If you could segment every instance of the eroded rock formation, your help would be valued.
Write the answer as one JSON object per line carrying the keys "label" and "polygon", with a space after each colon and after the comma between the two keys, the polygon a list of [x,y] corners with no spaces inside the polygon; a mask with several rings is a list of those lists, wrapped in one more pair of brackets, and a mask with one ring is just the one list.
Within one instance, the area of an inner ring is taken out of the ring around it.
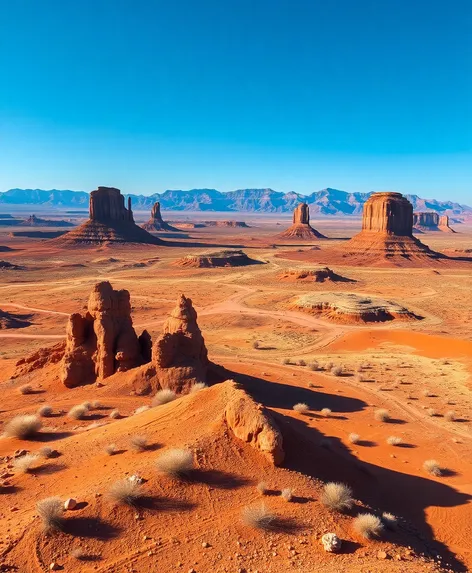
{"label": "eroded rock formation", "polygon": [[124,371],[144,363],[149,353],[146,349],[149,345],[147,333],[138,338],[132,324],[130,297],[128,290],[114,290],[109,282],[102,282],[95,285],[90,295],[86,313],[74,313],[69,318],[66,331],[66,343],[65,352],[62,360],[60,377],[65,386],[72,387],[104,379],[119,371]]}
{"label": "eroded rock formation", "polygon": [[438,229],[444,232],[455,233],[456,231],[449,226],[449,217],[446,215],[439,216]]}
{"label": "eroded rock formation", "polygon": [[294,209],[293,216],[293,224],[285,231],[277,236],[278,238],[287,239],[312,240],[326,237],[312,227],[310,225],[309,208],[306,203],[301,203]]}
{"label": "eroded rock formation", "polygon": [[126,208],[124,198],[119,189],[99,186],[97,190],[91,192],[89,207],[90,216],[89,220],[73,230],[56,239],[56,243],[63,245],[79,244],[130,243],[164,244],[161,240],[152,235],[142,228],[135,224],[131,207],[131,198],[128,198],[128,204]]}
{"label": "eroded rock formation", "polygon": [[333,282],[357,282],[354,280],[343,276],[336,273],[331,269],[327,267],[323,267],[318,269],[286,269],[277,277],[281,280],[288,281],[311,281],[321,283],[328,281]]}
{"label": "eroded rock formation", "polygon": [[18,223],[20,226],[35,227],[69,227],[73,226],[73,223],[63,220],[51,220],[39,218],[33,214],[29,218],[25,219]]}
{"label": "eroded rock formation", "polygon": [[232,267],[247,266],[247,265],[262,264],[261,261],[252,259],[245,253],[241,250],[224,250],[222,251],[192,255],[188,255],[180,259],[176,260],[173,264],[177,266],[197,268]]}
{"label": "eroded rock formation", "polygon": [[179,232],[179,229],[173,227],[164,221],[162,218],[160,207],[160,203],[156,202],[153,206],[151,212],[151,218],[147,222],[142,225],[142,228],[150,232],[155,231],[160,231]]}
{"label": "eroded rock formation", "polygon": [[413,215],[413,226],[414,230],[418,231],[437,231],[439,222],[439,215],[434,212],[415,212]]}
{"label": "eroded rock formation", "polygon": [[226,220],[219,220],[215,221],[211,220],[209,221],[203,221],[203,225],[211,227],[220,227],[241,228],[250,228],[244,221]]}

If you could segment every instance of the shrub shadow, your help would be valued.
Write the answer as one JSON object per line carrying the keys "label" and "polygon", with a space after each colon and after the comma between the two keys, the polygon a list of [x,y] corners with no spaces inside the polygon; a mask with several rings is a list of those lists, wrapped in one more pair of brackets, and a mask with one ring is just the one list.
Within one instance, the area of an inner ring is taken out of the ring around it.
{"label": "shrub shadow", "polygon": [[223,489],[235,489],[241,487],[250,483],[250,480],[232,473],[217,470],[195,469],[186,477],[186,481],[190,481],[205,484],[211,487]]}
{"label": "shrub shadow", "polygon": [[117,527],[97,517],[68,517],[64,522],[63,529],[64,533],[77,537],[91,538],[106,541],[117,537],[121,530]]}

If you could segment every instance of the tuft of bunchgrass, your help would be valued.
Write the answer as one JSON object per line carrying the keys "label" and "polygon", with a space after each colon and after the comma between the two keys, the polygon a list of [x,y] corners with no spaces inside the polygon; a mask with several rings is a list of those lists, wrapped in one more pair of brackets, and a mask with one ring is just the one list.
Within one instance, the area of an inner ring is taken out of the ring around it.
{"label": "tuft of bunchgrass", "polygon": [[360,435],[356,433],[350,433],[348,437],[349,442],[353,444],[357,444],[360,440]]}
{"label": "tuft of bunchgrass", "polygon": [[37,415],[41,416],[42,417],[48,417],[52,415],[53,413],[53,408],[49,405],[42,405],[37,411]]}
{"label": "tuft of bunchgrass", "polygon": [[426,460],[423,465],[423,469],[428,473],[436,477],[440,477],[441,476],[443,472],[441,467],[439,463],[435,460]]}
{"label": "tuft of bunchgrass", "polygon": [[341,376],[343,373],[343,368],[340,366],[335,366],[331,368],[331,373],[335,376]]}
{"label": "tuft of bunchgrass", "polygon": [[317,361],[313,361],[310,366],[310,370],[315,371],[321,370],[318,362]]}
{"label": "tuft of bunchgrass", "polygon": [[302,359],[301,359],[299,360],[298,361],[298,365],[304,367],[306,366],[306,361]]}
{"label": "tuft of bunchgrass", "polygon": [[192,385],[189,392],[191,393],[195,393],[208,387],[207,384],[203,383],[204,382],[200,382]]}
{"label": "tuft of bunchgrass", "polygon": [[59,497],[50,497],[39,501],[36,506],[40,518],[45,532],[48,532],[62,529],[64,518],[64,507],[63,503]]}
{"label": "tuft of bunchgrass", "polygon": [[309,406],[305,403],[298,403],[293,406],[293,410],[301,414],[306,414],[309,410]]}
{"label": "tuft of bunchgrass", "polygon": [[328,509],[341,512],[349,509],[353,506],[354,502],[351,488],[345,484],[337,482],[327,482],[325,485],[321,494],[320,499],[321,503]]}
{"label": "tuft of bunchgrass", "polygon": [[175,392],[172,390],[167,388],[158,391],[155,395],[152,401],[152,406],[157,406],[165,404],[174,401],[177,397]]}
{"label": "tuft of bunchgrass", "polygon": [[53,455],[57,455],[57,451],[52,448],[48,446],[43,446],[45,447],[41,447],[38,451],[38,455],[42,457],[43,458],[51,458],[55,456]]}
{"label": "tuft of bunchgrass", "polygon": [[118,409],[115,409],[110,412],[109,417],[113,419],[120,419],[121,417],[121,415]]}
{"label": "tuft of bunchgrass", "polygon": [[288,358],[284,358],[282,362],[284,365],[288,365],[291,364],[291,360]]}
{"label": "tuft of bunchgrass", "polygon": [[288,502],[292,501],[293,497],[293,489],[291,488],[283,488],[281,492],[281,496],[284,500]]}
{"label": "tuft of bunchgrass", "polygon": [[116,454],[118,450],[116,444],[112,443],[113,444],[106,445],[104,449],[104,450],[106,454],[111,456]]}
{"label": "tuft of bunchgrass", "polygon": [[89,413],[89,408],[84,404],[81,404],[74,406],[69,410],[68,415],[71,418],[77,420],[82,420],[86,418],[86,417]]}
{"label": "tuft of bunchgrass", "polygon": [[23,386],[18,387],[18,392],[23,395],[27,395],[35,393],[33,388],[32,385],[28,384],[21,385]]}
{"label": "tuft of bunchgrass", "polygon": [[133,435],[130,439],[130,445],[131,449],[137,452],[141,452],[145,451],[148,447],[148,440],[146,436],[142,435]]}
{"label": "tuft of bunchgrass", "polygon": [[390,415],[387,409],[378,409],[374,412],[374,416],[375,420],[382,422],[388,422],[390,419]]}
{"label": "tuft of bunchgrass", "polygon": [[426,410],[427,415],[431,417],[435,417],[437,414],[436,410],[432,408],[430,408]]}
{"label": "tuft of bunchgrass", "polygon": [[454,411],[450,410],[451,411],[447,411],[444,415],[444,418],[448,421],[455,421],[456,419],[456,415]]}
{"label": "tuft of bunchgrass", "polygon": [[320,412],[322,416],[329,417],[331,415],[332,411],[331,409],[327,408],[323,408]]}
{"label": "tuft of bunchgrass", "polygon": [[139,407],[134,411],[134,415],[138,415],[144,412],[149,410],[151,408],[147,405],[142,405],[144,406]]}
{"label": "tuft of bunchgrass", "polygon": [[156,467],[159,472],[170,477],[181,477],[191,472],[194,468],[194,459],[193,452],[188,449],[173,448],[162,453],[156,460]]}
{"label": "tuft of bunchgrass", "polygon": [[111,501],[118,505],[129,505],[133,506],[137,504],[140,498],[144,497],[144,493],[141,484],[135,480],[125,479],[120,479],[113,484],[108,492],[108,496]]}
{"label": "tuft of bunchgrass", "polygon": [[104,408],[103,407],[102,403],[98,400],[93,400],[90,404],[90,409],[94,409],[93,410]]}
{"label": "tuft of bunchgrass", "polygon": [[70,556],[74,559],[81,561],[83,561],[87,560],[87,554],[83,549],[79,548],[76,548],[71,551]]}
{"label": "tuft of bunchgrass", "polygon": [[355,518],[353,522],[353,527],[356,532],[363,537],[367,539],[380,536],[382,532],[384,527],[381,520],[376,516],[372,514],[368,513],[362,513]]}
{"label": "tuft of bunchgrass", "polygon": [[401,444],[402,444],[403,441],[401,437],[395,436],[389,436],[386,441],[388,445],[397,446]]}
{"label": "tuft of bunchgrass", "polygon": [[398,518],[393,514],[389,512],[383,512],[381,517],[384,524],[388,529],[395,529],[398,523]]}
{"label": "tuft of bunchgrass", "polygon": [[244,507],[242,511],[242,519],[244,524],[253,528],[265,530],[270,529],[276,517],[266,506],[263,502],[263,504]]}
{"label": "tuft of bunchgrass", "polygon": [[42,423],[38,416],[34,415],[20,415],[15,417],[6,424],[4,430],[4,437],[14,437],[20,439],[24,439],[33,438],[40,430],[42,426]]}
{"label": "tuft of bunchgrass", "polygon": [[268,488],[266,482],[262,481],[258,483],[256,487],[257,491],[262,495],[266,495],[268,491]]}
{"label": "tuft of bunchgrass", "polygon": [[35,454],[27,453],[13,460],[13,466],[15,470],[19,473],[26,473],[31,472],[38,468],[41,464],[41,459],[39,455]]}

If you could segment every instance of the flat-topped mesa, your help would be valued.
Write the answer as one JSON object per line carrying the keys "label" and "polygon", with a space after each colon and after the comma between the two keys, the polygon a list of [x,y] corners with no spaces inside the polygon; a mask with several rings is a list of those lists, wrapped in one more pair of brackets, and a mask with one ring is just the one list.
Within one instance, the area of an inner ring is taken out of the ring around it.
{"label": "flat-topped mesa", "polygon": [[366,202],[363,209],[362,232],[369,232],[406,237],[412,237],[413,217],[413,208],[411,203],[399,193],[389,192],[382,192],[380,193],[374,193]]}
{"label": "flat-topped mesa", "polygon": [[424,228],[428,229],[437,230],[439,223],[439,215],[434,212],[415,212],[413,215],[413,225],[414,229],[418,229],[422,230]]}
{"label": "flat-topped mesa", "polygon": [[66,330],[66,348],[61,364],[60,378],[64,385],[70,388],[104,379],[119,371],[125,371],[145,362],[146,347],[149,343],[146,331],[138,338],[132,324],[130,297],[128,290],[114,290],[111,284],[106,281],[96,284],[90,294],[86,312],[70,314]]}
{"label": "flat-topped mesa", "polygon": [[142,228],[150,232],[155,231],[167,231],[180,232],[180,230],[172,226],[165,222],[162,218],[160,207],[160,203],[156,202],[153,206],[151,212],[151,218],[147,222],[142,225]]}
{"label": "flat-topped mesa", "polygon": [[301,203],[294,209],[293,216],[293,224],[285,231],[276,236],[279,238],[288,239],[293,239],[310,240],[322,238],[327,238],[311,226],[310,227],[309,206],[305,203]]}
{"label": "flat-topped mesa", "polygon": [[119,189],[108,187],[100,186],[90,193],[89,210],[90,220],[106,223],[113,221],[127,221],[134,222],[131,206],[131,197],[128,198],[128,208],[126,208],[124,198]]}

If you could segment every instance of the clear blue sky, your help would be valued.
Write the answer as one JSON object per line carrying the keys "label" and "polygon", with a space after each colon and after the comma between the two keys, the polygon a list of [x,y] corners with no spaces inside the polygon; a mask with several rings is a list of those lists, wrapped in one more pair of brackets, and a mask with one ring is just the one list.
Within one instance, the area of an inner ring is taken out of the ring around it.
{"label": "clear blue sky", "polygon": [[213,187],[224,191],[244,187],[271,187],[278,190],[308,193],[327,186],[354,191],[389,190],[472,203],[472,1],[461,0],[0,0],[0,191],[13,187],[93,189],[98,185],[114,185],[125,191],[146,194],[173,188]]}

